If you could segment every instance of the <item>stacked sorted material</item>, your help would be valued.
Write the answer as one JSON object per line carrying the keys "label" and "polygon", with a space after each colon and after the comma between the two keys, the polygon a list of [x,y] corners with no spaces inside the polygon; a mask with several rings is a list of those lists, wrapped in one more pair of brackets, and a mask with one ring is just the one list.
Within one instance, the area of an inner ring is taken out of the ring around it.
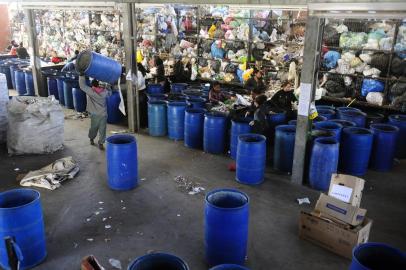
{"label": "stacked sorted material", "polygon": [[7,107],[9,120],[8,125],[7,143],[8,149],[8,153],[13,155],[30,154],[43,154],[52,153],[63,148],[64,134],[64,114],[57,100],[52,96],[47,98],[37,97],[15,97],[9,102]]}
{"label": "stacked sorted material", "polygon": [[[399,27],[399,33],[395,39],[396,21],[383,21],[337,20],[329,20],[325,28],[323,38],[323,44],[322,69],[328,72],[327,82],[325,83],[326,95],[334,97],[356,97],[360,99],[376,105],[383,105],[385,101],[385,89],[388,88],[390,95],[389,99],[393,100],[404,92],[402,85],[396,83],[392,83],[386,87],[388,81],[393,81],[406,75],[406,63],[401,52],[405,41],[406,26],[404,24]],[[391,51],[393,46],[396,53],[391,58]]]}

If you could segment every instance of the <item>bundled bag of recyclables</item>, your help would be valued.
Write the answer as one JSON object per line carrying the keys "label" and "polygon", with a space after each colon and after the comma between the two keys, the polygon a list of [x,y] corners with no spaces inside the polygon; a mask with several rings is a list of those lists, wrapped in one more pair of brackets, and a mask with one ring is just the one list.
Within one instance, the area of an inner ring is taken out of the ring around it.
{"label": "bundled bag of recyclables", "polygon": [[9,99],[8,94],[8,89],[7,84],[6,77],[4,74],[0,73],[0,144],[6,142],[7,126],[8,119],[7,114],[7,104]]}
{"label": "bundled bag of recyclables", "polygon": [[63,148],[64,134],[64,114],[62,109],[57,100],[52,96],[47,98],[39,97],[15,97],[7,104],[9,118],[7,139],[8,153],[13,155],[30,154],[41,154],[52,153]]}
{"label": "bundled bag of recyclables", "polygon": [[383,82],[377,80],[369,79],[364,79],[362,85],[361,92],[362,96],[366,96],[371,92],[383,92],[385,87]]}

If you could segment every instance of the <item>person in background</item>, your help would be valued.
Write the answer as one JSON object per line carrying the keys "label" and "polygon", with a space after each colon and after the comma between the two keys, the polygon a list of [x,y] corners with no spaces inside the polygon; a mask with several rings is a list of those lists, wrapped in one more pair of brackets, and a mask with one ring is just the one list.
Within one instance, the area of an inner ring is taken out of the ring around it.
{"label": "person in background", "polygon": [[148,103],[147,105],[148,100],[147,95],[145,90],[146,88],[145,77],[147,73],[146,69],[144,67],[141,63],[137,63],[137,69],[138,69],[135,82],[137,83],[137,85],[139,96],[139,103],[140,123],[140,127],[143,128],[147,127],[148,123],[148,112],[147,114],[148,107]]}
{"label": "person in background", "polygon": [[10,51],[13,47],[18,46],[18,45],[15,40],[11,40],[11,41],[8,47],[7,48],[8,51]]}
{"label": "person in background", "polygon": [[280,91],[276,92],[274,96],[271,98],[271,102],[279,109],[286,111],[287,117],[289,120],[293,115],[293,103],[297,100],[294,94],[294,93],[291,81],[283,81],[281,86],[282,88]]}
{"label": "person in background", "polygon": [[221,91],[220,83],[216,81],[215,80],[212,84],[211,90],[209,92],[209,101],[213,103],[225,102],[226,100],[230,98],[230,96],[225,93]]}
{"label": "person in background", "polygon": [[159,56],[155,56],[154,61],[154,67],[156,68],[155,77],[155,82],[160,84],[164,85],[166,81],[164,63],[163,65],[163,61]]}
{"label": "person in background", "polygon": [[15,56],[17,56],[17,52],[18,44],[14,44],[14,46],[13,44],[10,50],[10,55]]}
{"label": "person in background", "polygon": [[63,59],[59,57],[58,56],[56,52],[57,51],[52,51],[51,54],[51,62],[55,64],[57,64],[63,61]]}
{"label": "person in background", "polygon": [[262,77],[263,75],[262,71],[255,68],[252,75],[250,79],[248,79],[245,85],[246,89],[252,92],[253,91],[255,91],[261,93],[261,94],[265,92],[265,84]]}
{"label": "person in background", "polygon": [[255,133],[263,135],[268,138],[269,130],[269,125],[267,120],[268,108],[266,103],[267,99],[268,98],[264,95],[259,95],[255,97],[254,106],[255,104],[254,120],[249,123],[253,127],[252,132]]}
{"label": "person in background", "polygon": [[16,51],[18,58],[22,59],[26,59],[30,57],[29,56],[27,49],[23,46],[23,42],[21,42],[19,47],[16,50]]}
{"label": "person in background", "polygon": [[99,138],[98,143],[99,149],[104,150],[104,144],[106,137],[107,113],[107,98],[112,93],[106,89],[99,86],[99,82],[93,78],[90,88],[86,83],[86,78],[81,74],[79,78],[79,85],[81,90],[87,94],[87,110],[90,114],[91,118],[91,124],[88,135],[91,145],[95,145],[94,140],[99,132]]}
{"label": "person in background", "polygon": [[76,60],[80,52],[78,51],[80,50],[75,50],[74,53],[75,55],[71,58],[67,61],[69,62],[72,62]]}

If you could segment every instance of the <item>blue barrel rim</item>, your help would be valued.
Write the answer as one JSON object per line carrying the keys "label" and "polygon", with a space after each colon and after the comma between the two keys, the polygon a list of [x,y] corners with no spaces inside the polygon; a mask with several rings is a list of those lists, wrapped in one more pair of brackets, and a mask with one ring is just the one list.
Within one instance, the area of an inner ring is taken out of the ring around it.
{"label": "blue barrel rim", "polygon": [[276,125],[275,132],[278,131],[279,131],[287,133],[296,133],[296,126],[294,125],[278,125],[277,127]]}
{"label": "blue barrel rim", "polygon": [[297,124],[297,120],[293,119],[294,120],[289,120],[288,123],[288,125],[292,125],[296,126]]}
{"label": "blue barrel rim", "polygon": [[186,102],[172,101],[171,102],[167,102],[168,107],[169,106],[180,107],[186,107],[187,105],[187,103]]}
{"label": "blue barrel rim", "polygon": [[343,132],[347,134],[358,135],[366,135],[373,136],[373,134],[371,130],[366,128],[358,127],[345,127],[347,128],[343,128]]}
{"label": "blue barrel rim", "polygon": [[342,106],[343,107],[339,107],[335,108],[337,111],[341,113],[341,112],[345,111],[349,111],[349,110],[362,112],[363,111],[359,109],[354,107],[350,107]]}
{"label": "blue barrel rim", "polygon": [[227,117],[225,113],[217,112],[209,111],[205,113],[205,117],[218,118],[225,118]]}
{"label": "blue barrel rim", "polygon": [[339,144],[339,142],[336,138],[332,137],[319,137],[314,140],[315,145],[317,143],[325,145],[334,145]]}
{"label": "blue barrel rim", "polygon": [[[246,134],[242,134],[238,135],[238,141],[243,141],[244,143],[251,144],[259,144],[264,142],[265,140],[266,142],[266,138],[264,135],[252,133],[244,133]],[[256,140],[254,141],[249,141],[249,139]]]}
{"label": "blue barrel rim", "polygon": [[206,99],[205,99],[201,97],[188,97],[186,98],[187,102],[206,102]]}
{"label": "blue barrel rim", "polygon": [[340,114],[348,117],[357,117],[361,116],[366,117],[367,115],[367,114],[361,111],[349,110],[347,111],[341,111]]}
{"label": "blue barrel rim", "polygon": [[313,119],[313,122],[327,121],[328,120],[327,117],[320,115],[317,116],[317,117]]}
{"label": "blue barrel rim", "polygon": [[151,105],[161,105],[166,106],[167,104],[167,102],[165,101],[159,100],[156,100],[152,101],[148,101],[148,104]]}
{"label": "blue barrel rim", "polygon": [[147,97],[163,97],[167,98],[168,96],[167,94],[161,93],[147,93]]}
{"label": "blue barrel rim", "polygon": [[341,119],[332,119],[327,121],[330,121],[335,122],[341,124],[343,128],[348,127],[355,127],[356,125],[356,123],[352,121]]}
{"label": "blue barrel rim", "polygon": [[399,127],[389,124],[379,123],[375,123],[377,124],[371,124],[370,127],[371,130],[378,130],[380,132],[384,133],[388,133],[399,132],[400,131]]}
{"label": "blue barrel rim", "polygon": [[406,115],[402,114],[393,114],[388,117],[391,121],[402,123],[406,123]]}
{"label": "blue barrel rim", "polygon": [[364,264],[359,261],[358,254],[362,249],[372,247],[379,247],[385,249],[389,251],[392,251],[398,255],[400,255],[401,258],[405,259],[406,255],[406,254],[401,251],[401,250],[388,244],[379,242],[367,242],[358,245],[353,248],[352,253],[352,260],[353,260],[360,265],[366,268],[367,268]]}
{"label": "blue barrel rim", "polygon": [[320,128],[332,131],[334,131],[341,128],[342,130],[343,126],[340,124],[332,121],[326,120],[327,121],[322,121],[314,123],[314,124],[316,128]]}
{"label": "blue barrel rim", "polygon": [[237,270],[249,270],[249,269],[243,266],[236,264],[219,264],[221,265],[217,265],[209,269],[210,270],[224,270],[228,269]]}
{"label": "blue barrel rim", "polygon": [[[315,139],[319,138],[323,138],[336,137],[336,135],[333,131],[327,130],[313,130],[310,132],[310,136]],[[327,136],[324,136],[325,135]]]}
{"label": "blue barrel rim", "polygon": [[335,110],[336,109],[333,105],[329,106],[331,105],[316,105],[315,108],[316,106],[316,110],[323,109]]}
{"label": "blue barrel rim", "polygon": [[208,111],[206,109],[200,108],[188,108],[184,111],[187,113],[194,114],[204,114]]}
{"label": "blue barrel rim", "polygon": [[[249,205],[250,200],[248,195],[245,193],[237,189],[231,188],[220,188],[212,190],[206,194],[205,198],[205,202],[212,207],[218,209],[225,211],[232,211],[236,210],[241,209]],[[245,201],[241,206],[233,207],[222,207],[218,206],[211,202],[209,197],[220,192],[228,192],[231,194],[238,194],[245,199]]]}
{"label": "blue barrel rim", "polygon": [[141,256],[132,261],[127,270],[132,270],[133,268],[134,267],[142,261],[146,259],[154,259],[154,257],[159,257],[164,256],[169,258],[172,259],[177,262],[181,265],[183,269],[181,270],[188,270],[189,268],[186,262],[179,257],[175,255],[168,253],[159,252],[155,253],[152,253]]}
{"label": "blue barrel rim", "polygon": [[23,204],[18,206],[12,207],[2,207],[0,203],[0,210],[4,211],[7,210],[14,210],[20,208],[25,207],[32,204],[36,203],[41,197],[40,192],[39,192],[36,190],[28,188],[15,188],[17,189],[13,189],[5,191],[0,193],[0,197],[23,192],[26,193],[31,193],[31,194],[36,197],[28,203]]}
{"label": "blue barrel rim", "polygon": [[337,112],[333,109],[321,108],[317,109],[316,107],[318,113],[322,114],[326,114],[330,113],[331,115],[335,115],[336,113]]}
{"label": "blue barrel rim", "polygon": [[[136,139],[134,136],[127,134],[118,134],[110,136],[106,139],[106,141],[107,143],[113,145],[128,145],[136,143]],[[118,142],[116,142],[113,140],[118,140]],[[126,142],[121,142],[123,141],[128,141]]]}

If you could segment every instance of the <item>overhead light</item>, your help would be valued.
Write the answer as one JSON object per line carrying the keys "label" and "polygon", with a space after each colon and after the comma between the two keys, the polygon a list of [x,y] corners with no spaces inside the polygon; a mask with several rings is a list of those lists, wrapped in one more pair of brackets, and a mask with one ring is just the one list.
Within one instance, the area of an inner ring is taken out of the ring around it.
{"label": "overhead light", "polygon": [[371,14],[376,14],[376,11],[370,10],[367,12]]}

